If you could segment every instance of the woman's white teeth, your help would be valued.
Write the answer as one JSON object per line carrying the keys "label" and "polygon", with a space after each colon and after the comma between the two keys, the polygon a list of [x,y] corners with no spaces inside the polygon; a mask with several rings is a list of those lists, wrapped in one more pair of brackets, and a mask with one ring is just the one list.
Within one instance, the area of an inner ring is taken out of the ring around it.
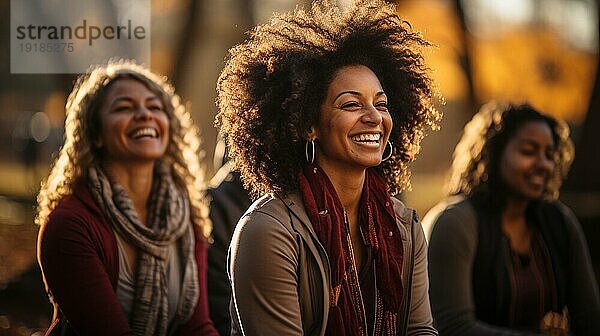
{"label": "woman's white teeth", "polygon": [[357,141],[379,141],[381,134],[361,134],[352,137],[352,140]]}
{"label": "woman's white teeth", "polygon": [[149,136],[155,138],[159,137],[158,136],[158,133],[156,129],[150,128],[143,128],[138,130],[131,136],[134,138],[140,138],[144,136]]}
{"label": "woman's white teeth", "polygon": [[541,184],[545,183],[546,177],[543,175],[533,175],[529,178],[531,182]]}

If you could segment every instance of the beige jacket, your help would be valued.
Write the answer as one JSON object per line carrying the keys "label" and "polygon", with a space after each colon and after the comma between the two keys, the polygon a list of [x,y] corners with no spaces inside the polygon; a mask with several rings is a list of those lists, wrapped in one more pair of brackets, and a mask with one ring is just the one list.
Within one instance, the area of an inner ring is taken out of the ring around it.
{"label": "beige jacket", "polygon": [[[256,201],[239,221],[231,242],[228,260],[228,270],[232,287],[232,303],[230,309],[232,320],[232,335],[325,335],[329,309],[329,278],[330,270],[328,258],[313,229],[299,195],[291,195],[283,199],[270,194]],[[402,235],[404,251],[403,276],[403,312],[399,319],[399,335],[437,335],[433,323],[428,293],[427,248],[423,232],[414,210],[407,208],[399,201],[393,198],[397,222]]]}

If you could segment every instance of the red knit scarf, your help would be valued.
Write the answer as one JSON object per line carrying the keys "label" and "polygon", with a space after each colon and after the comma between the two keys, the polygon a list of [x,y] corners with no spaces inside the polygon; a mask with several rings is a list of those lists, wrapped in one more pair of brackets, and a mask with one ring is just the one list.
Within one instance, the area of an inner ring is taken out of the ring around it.
{"label": "red knit scarf", "polygon": [[[346,224],[343,206],[330,180],[321,168],[314,164],[298,174],[300,191],[303,197],[303,202],[316,234],[327,253],[331,268],[330,308],[327,329],[327,335],[366,335],[367,327],[364,318],[362,296],[359,290],[358,273],[352,263],[349,241],[350,237]],[[402,297],[402,281],[401,277],[403,254],[403,247],[399,229],[397,225],[391,199],[383,179],[368,168],[366,173],[363,191],[359,206],[359,224],[365,240],[366,248],[371,249],[375,264],[377,295],[384,304],[377,304],[375,331],[377,335],[395,335],[398,314],[400,310]]]}

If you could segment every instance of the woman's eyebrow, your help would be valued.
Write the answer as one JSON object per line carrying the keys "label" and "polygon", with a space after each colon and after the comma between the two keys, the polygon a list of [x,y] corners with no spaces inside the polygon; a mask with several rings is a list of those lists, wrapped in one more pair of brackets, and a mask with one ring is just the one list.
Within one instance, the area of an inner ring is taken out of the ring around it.
{"label": "woman's eyebrow", "polygon": [[[111,101],[111,106],[121,101],[131,102],[135,100],[129,96],[124,95],[122,96],[118,96]],[[149,101],[158,100],[160,101],[160,98],[157,96],[153,95],[146,98],[145,97],[145,101]]]}
{"label": "woman's eyebrow", "polygon": [[[344,94],[351,94],[356,96],[360,96],[362,95],[360,92],[352,90],[347,90],[339,93],[334,99],[334,101]],[[384,95],[385,95],[385,92],[381,91],[379,91],[374,95],[377,97]]]}
{"label": "woman's eyebrow", "polygon": [[[538,148],[542,146],[540,142],[534,139],[525,137],[520,139],[519,142],[520,145],[527,145],[532,146],[536,148]],[[552,143],[550,143],[548,147],[554,149],[555,147],[556,146]]]}
{"label": "woman's eyebrow", "polygon": [[362,95],[361,94],[360,92],[351,90],[347,90],[339,93],[334,99],[334,101],[338,99],[338,98],[344,94],[350,94],[358,96]]}
{"label": "woman's eyebrow", "polygon": [[117,96],[117,97],[113,99],[110,103],[110,107],[111,106],[119,102],[124,101],[128,102],[132,102],[134,100],[131,97],[127,96]]}

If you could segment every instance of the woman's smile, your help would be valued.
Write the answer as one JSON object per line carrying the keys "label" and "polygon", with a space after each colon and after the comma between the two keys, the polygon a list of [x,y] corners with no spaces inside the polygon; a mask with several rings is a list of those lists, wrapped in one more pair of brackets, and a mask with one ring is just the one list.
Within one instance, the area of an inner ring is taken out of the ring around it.
{"label": "woman's smile", "polygon": [[392,120],[387,108],[387,98],[377,77],[372,70],[363,65],[353,65],[340,68],[334,75],[328,89],[326,98],[322,105],[318,124],[313,126],[314,131],[312,136],[316,137],[317,151],[317,163],[326,170],[333,169],[340,171],[345,171],[352,167],[362,170],[379,165],[382,160],[382,156],[393,125]]}
{"label": "woman's smile", "polygon": [[127,162],[136,161],[145,161],[152,162],[162,157],[166,150],[169,139],[169,119],[164,109],[164,105],[159,97],[142,83],[133,79],[118,79],[111,87],[107,95],[106,102],[100,114],[102,134],[101,145],[107,160],[119,160]]}
{"label": "woman's smile", "polygon": [[359,145],[378,149],[380,145],[381,133],[364,133],[352,136],[351,137],[352,141],[353,141]]}

